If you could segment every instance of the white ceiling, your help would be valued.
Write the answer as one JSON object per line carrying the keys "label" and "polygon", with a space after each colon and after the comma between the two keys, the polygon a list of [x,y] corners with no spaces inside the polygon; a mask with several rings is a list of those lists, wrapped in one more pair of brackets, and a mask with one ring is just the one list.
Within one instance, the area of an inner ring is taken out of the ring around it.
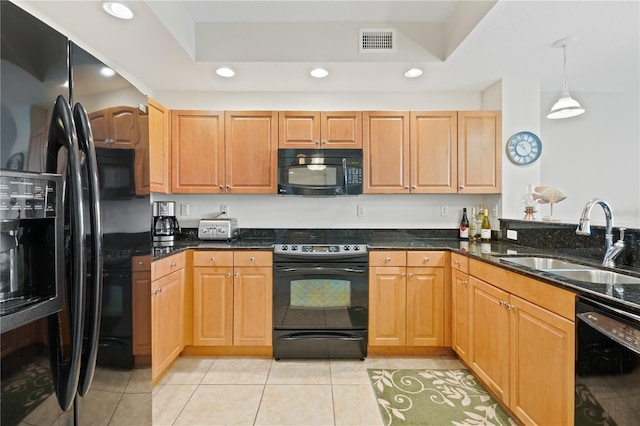
{"label": "white ceiling", "polygon": [[[567,48],[568,83],[570,92],[591,91],[639,92],[640,1],[367,1],[303,0],[167,1],[126,1],[136,15],[132,21],[121,21],[105,14],[99,1],[16,1],[23,7],[67,33],[76,42],[125,75],[142,82],[153,91],[403,92],[479,91],[504,78],[539,78],[542,90],[560,92],[562,87],[562,49],[552,47],[555,41],[570,36],[578,40]],[[391,53],[359,53],[357,32],[362,29],[396,29],[396,50]],[[329,77],[319,80],[308,76],[309,69],[324,65],[330,72]],[[236,77],[228,79],[216,76],[213,70],[223,65],[236,69]],[[401,74],[411,66],[421,66],[425,72],[420,78],[409,80]]]}

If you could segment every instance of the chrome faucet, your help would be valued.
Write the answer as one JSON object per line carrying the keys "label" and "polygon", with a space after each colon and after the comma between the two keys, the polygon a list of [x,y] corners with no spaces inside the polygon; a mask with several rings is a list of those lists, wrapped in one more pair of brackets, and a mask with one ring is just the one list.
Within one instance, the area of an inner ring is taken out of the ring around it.
{"label": "chrome faucet", "polygon": [[605,253],[602,265],[608,267],[615,267],[615,259],[625,250],[624,235],[625,228],[620,228],[620,239],[613,245],[613,215],[610,205],[604,200],[596,198],[588,201],[583,210],[578,226],[575,232],[579,235],[587,236],[591,235],[590,220],[590,216],[592,208],[596,204],[600,205],[604,210],[606,222],[605,243]]}

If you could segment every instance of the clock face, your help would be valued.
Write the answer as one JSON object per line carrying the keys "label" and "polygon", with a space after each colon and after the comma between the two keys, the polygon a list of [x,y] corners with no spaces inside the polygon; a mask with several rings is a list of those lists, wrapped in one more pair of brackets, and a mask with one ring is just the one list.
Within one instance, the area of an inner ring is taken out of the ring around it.
{"label": "clock face", "polygon": [[538,136],[530,132],[523,131],[515,134],[508,141],[506,148],[506,153],[509,159],[516,165],[527,165],[532,163],[540,157],[542,149],[542,145]]}

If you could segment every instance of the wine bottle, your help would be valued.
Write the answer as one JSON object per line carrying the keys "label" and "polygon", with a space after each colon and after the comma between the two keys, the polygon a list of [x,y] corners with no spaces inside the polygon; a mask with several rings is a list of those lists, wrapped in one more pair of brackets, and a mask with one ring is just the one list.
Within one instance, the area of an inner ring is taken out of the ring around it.
{"label": "wine bottle", "polygon": [[488,215],[488,210],[484,208],[484,216],[482,221],[481,230],[481,239],[483,242],[487,242],[491,240],[491,226],[490,221]]}
{"label": "wine bottle", "polygon": [[471,215],[471,219],[469,223],[469,241],[473,242],[477,241],[477,237],[478,229],[476,217],[476,210],[474,206],[472,209]]}
{"label": "wine bottle", "polygon": [[469,221],[467,216],[467,212],[466,208],[463,208],[463,212],[462,217],[459,228],[459,235],[461,239],[468,239],[469,237]]}
{"label": "wine bottle", "polygon": [[479,209],[476,216],[475,215],[476,225],[476,241],[480,240],[481,238],[481,225],[484,218],[484,212],[483,203],[479,203]]}

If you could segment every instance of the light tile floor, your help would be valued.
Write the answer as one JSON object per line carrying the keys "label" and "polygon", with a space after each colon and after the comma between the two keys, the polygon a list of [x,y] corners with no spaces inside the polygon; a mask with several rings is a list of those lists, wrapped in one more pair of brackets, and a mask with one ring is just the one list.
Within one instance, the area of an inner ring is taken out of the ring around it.
{"label": "light tile floor", "polygon": [[180,357],[153,390],[153,425],[382,425],[382,420],[377,407],[367,372],[368,368],[465,368],[457,359],[449,357],[412,358],[370,357],[365,360],[275,360],[268,358],[206,357]]}

